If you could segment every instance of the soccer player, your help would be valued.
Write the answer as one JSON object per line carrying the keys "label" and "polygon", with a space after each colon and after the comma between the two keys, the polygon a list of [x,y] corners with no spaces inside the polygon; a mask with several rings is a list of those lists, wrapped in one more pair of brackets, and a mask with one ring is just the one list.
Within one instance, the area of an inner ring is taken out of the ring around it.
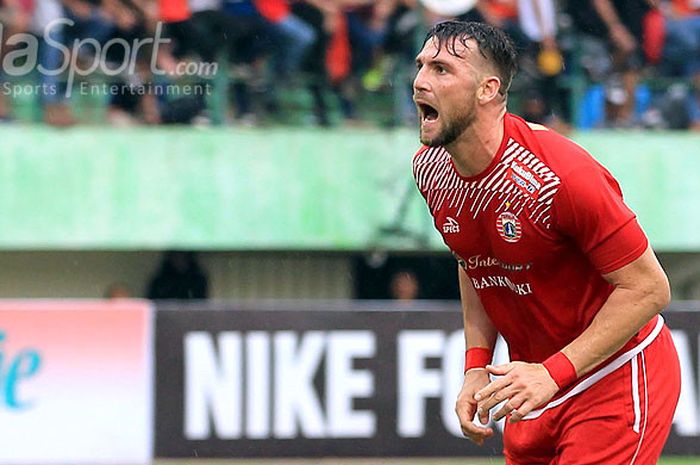
{"label": "soccer player", "polygon": [[[516,55],[510,40],[498,29],[480,23],[451,21],[438,24],[430,31],[418,58],[413,97],[419,110],[421,148],[413,160],[414,176],[444,241],[457,258],[467,347],[464,382],[455,407],[464,435],[481,445],[494,431],[485,425],[494,406],[493,419],[507,418],[504,434],[504,452],[508,464],[655,464],[669,432],[680,389],[680,367],[670,333],[659,313],[670,301],[669,283],[632,211],[624,204],[619,186],[610,173],[578,145],[541,125],[531,124],[506,111],[507,94],[516,66]],[[497,366],[489,365],[498,332],[509,345],[511,362]]]}

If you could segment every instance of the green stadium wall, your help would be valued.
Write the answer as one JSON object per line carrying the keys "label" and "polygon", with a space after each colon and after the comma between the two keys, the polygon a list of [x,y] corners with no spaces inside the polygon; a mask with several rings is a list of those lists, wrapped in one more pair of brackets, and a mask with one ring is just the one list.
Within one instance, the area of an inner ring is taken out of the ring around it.
{"label": "green stadium wall", "polygon": [[[126,129],[95,127],[61,130],[37,126],[8,126],[0,128],[3,143],[0,152],[0,250],[150,250],[172,248],[207,250],[290,250],[355,251],[376,249],[401,250],[445,250],[411,179],[411,158],[418,146],[415,131],[409,130],[279,128],[259,129],[136,128]],[[655,248],[661,251],[700,251],[700,217],[697,204],[700,199],[700,135],[687,133],[633,132],[585,132],[573,137],[607,166],[620,181],[629,204],[636,211]]]}

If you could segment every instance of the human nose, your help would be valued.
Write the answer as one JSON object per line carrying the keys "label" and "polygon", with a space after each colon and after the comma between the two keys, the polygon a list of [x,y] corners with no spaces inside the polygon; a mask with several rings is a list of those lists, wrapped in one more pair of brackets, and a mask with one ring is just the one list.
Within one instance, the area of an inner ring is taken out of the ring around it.
{"label": "human nose", "polygon": [[421,67],[417,72],[413,82],[413,86],[414,94],[421,92],[425,92],[429,90],[429,84],[425,74],[425,67]]}

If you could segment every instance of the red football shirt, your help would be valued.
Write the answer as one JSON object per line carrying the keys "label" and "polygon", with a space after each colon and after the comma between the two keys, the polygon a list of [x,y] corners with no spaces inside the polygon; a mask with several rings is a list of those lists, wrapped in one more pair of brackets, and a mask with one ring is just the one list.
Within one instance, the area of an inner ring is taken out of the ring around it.
{"label": "red football shirt", "polygon": [[257,9],[262,16],[272,22],[278,22],[284,19],[291,13],[291,9],[287,0],[254,0],[254,3]]}
{"label": "red football shirt", "polygon": [[[475,177],[463,177],[457,172],[447,151],[443,147],[433,148],[424,147],[414,156],[413,169],[418,188],[425,198],[437,229],[468,275],[490,319],[508,344],[512,360],[540,362],[564,347],[584,331],[614,289],[602,276],[632,262],[646,250],[648,242],[633,213],[624,203],[619,185],[608,171],[575,143],[542,126],[528,123],[515,115],[506,114],[504,138],[492,162],[485,171]],[[635,345],[652,329],[650,322],[625,348]]]}

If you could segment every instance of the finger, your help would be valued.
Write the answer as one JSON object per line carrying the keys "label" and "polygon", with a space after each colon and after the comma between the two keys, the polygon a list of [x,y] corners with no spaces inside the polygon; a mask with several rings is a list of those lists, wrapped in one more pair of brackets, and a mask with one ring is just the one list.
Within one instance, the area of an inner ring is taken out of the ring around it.
{"label": "finger", "polygon": [[506,402],[498,411],[494,413],[493,417],[494,421],[498,421],[514,410],[512,406],[511,406],[509,402]]}
{"label": "finger", "polygon": [[463,435],[469,440],[479,446],[483,445],[485,441],[485,438],[479,435],[472,435],[466,434],[463,430]]}
{"label": "finger", "polygon": [[511,371],[515,367],[511,362],[506,364],[496,365],[488,365],[485,367],[487,372],[491,374],[499,376],[504,375]]}
{"label": "finger", "polygon": [[494,421],[497,421],[509,414],[520,407],[524,403],[525,399],[522,395],[518,395],[509,400],[493,415]]}
{"label": "finger", "polygon": [[508,376],[504,376],[500,378],[491,382],[475,394],[474,398],[479,402],[485,399],[487,399],[496,392],[506,387],[511,384],[512,380]]}
{"label": "finger", "polygon": [[[455,410],[460,421],[460,424],[472,423],[476,415],[481,413],[477,411],[477,406],[472,402],[458,402],[455,408]],[[484,425],[488,423],[488,416],[484,421],[480,415],[478,420]]]}
{"label": "finger", "polygon": [[[475,429],[480,427],[476,423],[475,425],[474,420],[476,413],[476,404],[472,402],[458,402],[455,409],[461,426],[462,426],[464,435],[467,435],[467,431],[471,433],[476,433],[481,430]],[[468,429],[463,428],[466,424]]]}
{"label": "finger", "polygon": [[493,434],[493,429],[489,427],[485,426],[481,426],[471,421],[461,423],[461,428],[465,435],[474,436],[489,436]]}
{"label": "finger", "polygon": [[536,403],[532,399],[528,399],[516,410],[512,414],[509,421],[512,423],[516,423],[520,421],[536,407]]}
{"label": "finger", "polygon": [[492,436],[493,435],[487,435],[489,436],[483,435],[473,436],[465,435],[466,438],[472,442],[482,447],[485,441],[485,440]]}
{"label": "finger", "polygon": [[495,393],[490,397],[482,401],[477,404],[477,409],[480,410],[489,411],[494,407],[502,402],[511,398],[517,394],[517,391],[512,384],[508,386]]}
{"label": "finger", "polygon": [[480,423],[484,424],[484,425],[488,423],[489,421],[490,410],[488,409],[477,409],[477,413]]}
{"label": "finger", "polygon": [[477,444],[482,445],[485,439],[491,437],[494,433],[492,428],[484,427],[479,426],[472,422],[466,422],[461,425],[462,432],[464,435],[466,437]]}
{"label": "finger", "polygon": [[460,424],[463,425],[472,422],[474,418],[475,414],[475,408],[463,408],[457,407],[456,411]]}

